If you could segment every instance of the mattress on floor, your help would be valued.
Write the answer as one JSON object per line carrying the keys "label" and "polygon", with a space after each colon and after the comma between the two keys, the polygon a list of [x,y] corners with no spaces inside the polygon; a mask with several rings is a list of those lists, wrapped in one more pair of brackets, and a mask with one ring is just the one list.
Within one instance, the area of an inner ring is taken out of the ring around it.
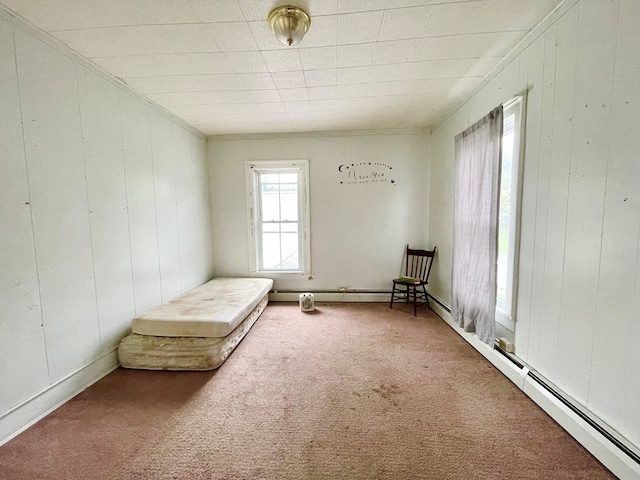
{"label": "mattress on floor", "polygon": [[268,303],[268,294],[263,297],[249,314],[230,334],[223,338],[217,337],[172,337],[141,335],[133,333],[123,339],[118,349],[120,364],[126,368],[153,370],[202,371],[211,370],[219,367],[228,357],[256,321]]}
{"label": "mattress on floor", "polygon": [[142,335],[173,337],[205,337],[222,338],[230,334],[255,308],[272,287],[274,281],[264,278],[215,278],[207,283],[190,291],[174,300],[151,310],[133,320],[131,332]]}

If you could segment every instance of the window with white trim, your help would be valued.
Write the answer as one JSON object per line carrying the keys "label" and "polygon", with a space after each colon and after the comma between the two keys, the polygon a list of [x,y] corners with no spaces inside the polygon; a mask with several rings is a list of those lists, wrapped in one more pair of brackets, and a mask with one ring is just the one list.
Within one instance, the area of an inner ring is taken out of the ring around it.
{"label": "window with white trim", "polygon": [[250,267],[252,272],[282,273],[296,273],[303,274],[310,273],[309,206],[308,159],[295,161],[253,161],[245,162],[247,189],[247,201],[249,224],[250,258]]}
{"label": "window with white trim", "polygon": [[522,97],[518,97],[503,106],[503,127],[499,207],[498,244],[497,277],[496,321],[514,332],[515,312],[515,294],[517,274],[517,255],[519,218],[521,137]]}

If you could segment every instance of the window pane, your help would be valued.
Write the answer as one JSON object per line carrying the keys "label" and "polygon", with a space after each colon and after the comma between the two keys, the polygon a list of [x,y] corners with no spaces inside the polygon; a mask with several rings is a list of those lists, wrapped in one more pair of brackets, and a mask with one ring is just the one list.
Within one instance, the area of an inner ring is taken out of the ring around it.
{"label": "window pane", "polygon": [[282,234],[263,231],[262,238],[262,267],[265,269],[274,269],[295,270],[299,268],[298,237],[297,232],[287,233]]}
{"label": "window pane", "polygon": [[511,215],[514,198],[512,194],[512,177],[515,134],[514,130],[515,122],[515,114],[505,116],[502,143],[501,172],[499,214],[498,237],[497,282],[497,290],[496,307],[505,314],[510,315],[509,308],[509,275],[510,235]]}
{"label": "window pane", "polygon": [[[260,176],[260,186],[262,209],[261,221],[298,221],[298,174],[268,174],[262,173]],[[294,182],[292,183],[283,183],[285,182]]]}
{"label": "window pane", "polygon": [[277,174],[261,173],[259,174],[260,178],[260,184],[271,183],[275,184],[279,183],[279,175]]}
{"label": "window pane", "polygon": [[280,213],[281,217],[280,220],[285,221],[298,221],[298,200],[297,189],[294,189],[292,193],[280,193],[280,202],[281,208]]}
{"label": "window pane", "polygon": [[277,191],[275,192],[271,192],[265,193],[264,191],[261,195],[261,221],[275,221],[280,220],[280,206],[279,195]]}
{"label": "window pane", "polygon": [[280,224],[276,222],[272,222],[266,223],[266,222],[262,224],[262,231],[266,233],[279,233],[280,231]]}
{"label": "window pane", "polygon": [[285,193],[296,193],[297,191],[297,185],[295,184],[291,184],[281,183],[283,184],[279,184],[279,191]]}
{"label": "window pane", "polygon": [[297,185],[298,181],[298,177],[297,173],[282,173],[284,174],[280,174],[280,183],[285,183]]}
{"label": "window pane", "polygon": [[296,223],[282,223],[284,224],[280,224],[281,228],[282,233],[297,233],[298,231],[298,224]]}
{"label": "window pane", "polygon": [[292,233],[283,233],[281,236],[282,248],[281,246],[282,254],[282,268],[295,269],[299,269],[298,250],[298,236],[296,232]]}
{"label": "window pane", "polygon": [[263,268],[276,268],[280,261],[280,235],[277,233],[273,233],[263,232],[262,237],[262,258]]}

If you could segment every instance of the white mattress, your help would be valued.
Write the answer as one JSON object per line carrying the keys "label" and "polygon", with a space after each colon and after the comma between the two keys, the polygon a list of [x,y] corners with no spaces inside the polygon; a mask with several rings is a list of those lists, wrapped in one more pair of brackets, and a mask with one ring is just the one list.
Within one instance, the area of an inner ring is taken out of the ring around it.
{"label": "white mattress", "polygon": [[218,368],[227,358],[256,321],[268,303],[268,295],[265,295],[249,315],[230,334],[223,338],[167,337],[141,335],[133,333],[123,339],[118,349],[120,364],[126,368],[154,370],[187,370],[204,371]]}
{"label": "white mattress", "polygon": [[132,333],[144,335],[172,337],[224,337],[230,334],[254,309],[263,297],[267,295],[273,284],[272,279],[256,278],[215,278],[207,283],[188,292],[180,297],[147,312],[132,321]]}

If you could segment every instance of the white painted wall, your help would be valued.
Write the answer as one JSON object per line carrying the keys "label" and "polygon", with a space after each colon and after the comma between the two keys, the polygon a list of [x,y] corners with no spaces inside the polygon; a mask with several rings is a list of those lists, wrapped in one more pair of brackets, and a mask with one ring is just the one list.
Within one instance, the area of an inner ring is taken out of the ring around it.
{"label": "white painted wall", "polygon": [[[114,349],[129,329],[132,317],[206,281],[211,275],[210,223],[205,140],[136,96],[45,36],[0,14],[0,298],[0,442],[118,364]],[[50,400],[35,400],[45,393]],[[82,380],[67,381],[78,374]]]}
{"label": "white painted wall", "polygon": [[516,336],[516,354],[634,443],[640,447],[640,324],[637,320],[640,307],[640,137],[636,131],[640,121],[640,3],[635,0],[572,0],[557,20],[539,30],[539,36],[432,134],[429,242],[441,246],[432,281],[432,291],[446,302],[450,301],[452,225],[453,137],[497,105],[522,92],[528,91],[526,121],[522,224]]}
{"label": "white painted wall", "polygon": [[[425,207],[428,193],[428,135],[413,133],[409,134],[345,135],[297,135],[268,138],[210,137],[207,142],[209,162],[213,225],[214,271],[216,276],[249,276],[249,247],[247,225],[244,162],[250,160],[310,159],[311,254],[312,280],[298,276],[287,278],[275,276],[274,288],[280,290],[336,290],[339,284],[354,289],[391,291],[391,280],[400,270],[404,245],[426,246],[428,215]],[[347,174],[338,172],[338,166],[365,163],[360,170],[365,173],[375,168],[375,163],[387,164],[393,170],[382,169],[396,182],[347,184]]]}

